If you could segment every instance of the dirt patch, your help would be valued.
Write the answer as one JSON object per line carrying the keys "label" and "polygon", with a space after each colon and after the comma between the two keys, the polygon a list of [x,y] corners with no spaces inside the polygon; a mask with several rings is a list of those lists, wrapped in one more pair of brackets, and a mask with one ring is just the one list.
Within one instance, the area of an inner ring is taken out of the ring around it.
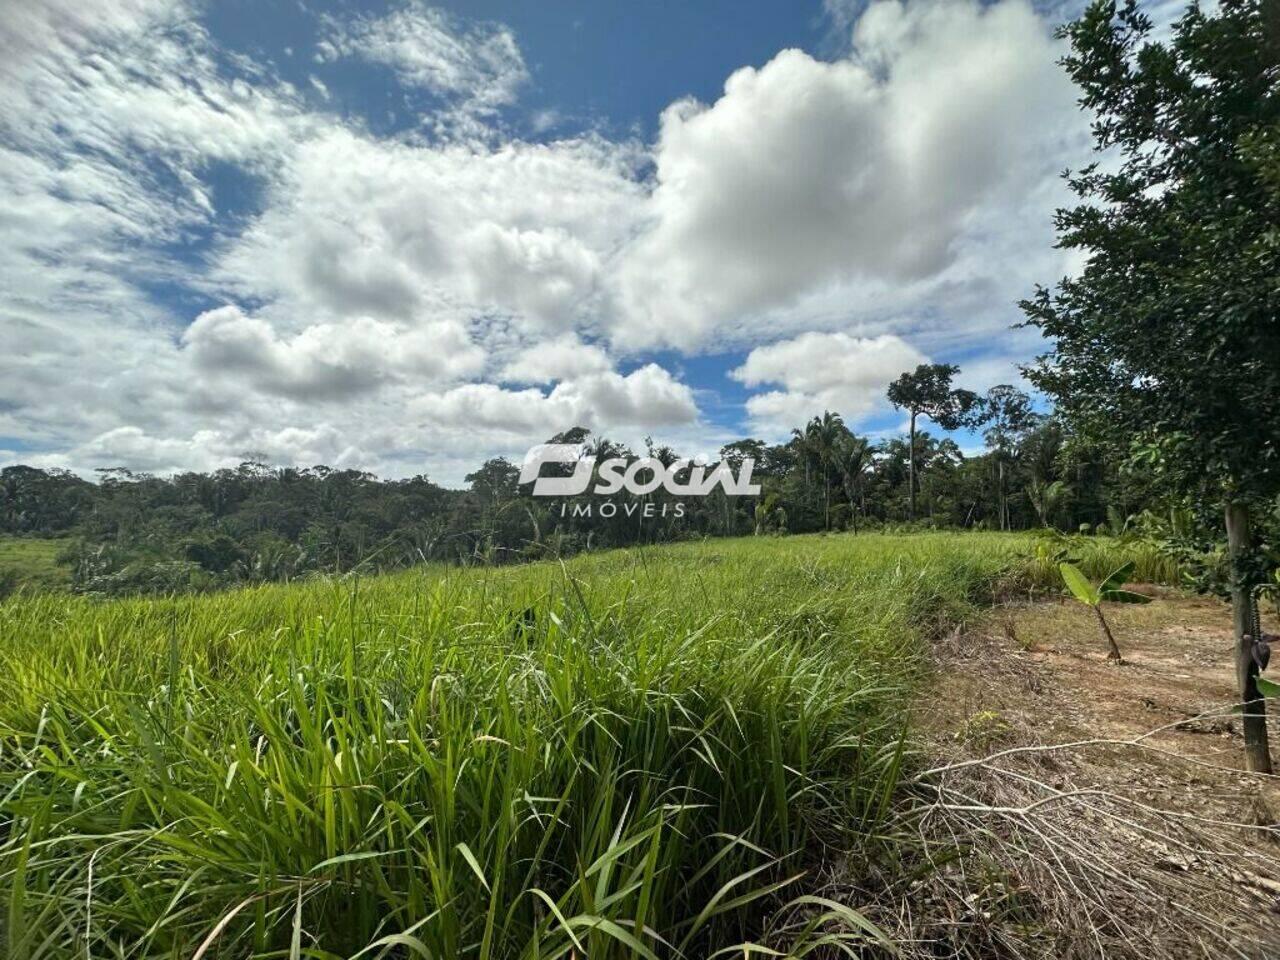
{"label": "dirt patch", "polygon": [[[1126,662],[1114,666],[1091,610],[1067,601],[999,607],[986,621],[939,644],[936,694],[919,718],[929,754],[916,782],[920,801],[907,818],[929,851],[914,890],[910,923],[899,918],[898,933],[911,938],[917,956],[1020,957],[1279,957],[1280,945],[1280,779],[1243,772],[1241,726],[1235,714],[1230,610],[1219,602],[1152,588],[1154,602],[1139,606],[1112,606],[1106,611]],[[1280,729],[1272,712],[1272,750],[1280,750]]]}

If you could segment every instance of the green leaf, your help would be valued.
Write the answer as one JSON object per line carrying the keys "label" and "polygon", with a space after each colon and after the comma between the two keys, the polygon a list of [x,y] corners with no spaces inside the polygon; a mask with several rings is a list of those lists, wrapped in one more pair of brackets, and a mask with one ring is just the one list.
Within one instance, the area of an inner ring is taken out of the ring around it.
{"label": "green leaf", "polygon": [[369,950],[379,947],[401,946],[426,960],[434,960],[434,956],[426,945],[419,939],[408,934],[400,933],[387,935],[371,944],[364,950]]}
{"label": "green leaf", "polygon": [[826,908],[825,917],[842,921],[876,942],[893,957],[900,957],[901,953],[897,946],[887,934],[862,914],[846,905],[820,896],[804,895],[792,900],[786,907],[814,906]]}
{"label": "green leaf", "polygon": [[455,847],[459,852],[484,887],[487,892],[490,889],[489,884],[479,863],[469,847],[465,842],[459,842]]}
{"label": "green leaf", "polygon": [[583,914],[570,918],[567,922],[567,927],[574,927],[585,928],[598,931],[610,937],[646,960],[658,960],[655,954],[641,942],[638,938],[615,922],[603,917]]}
{"label": "green leaf", "polygon": [[1131,591],[1120,589],[1112,589],[1103,592],[1101,599],[1110,602],[1136,604],[1143,604],[1151,602],[1151,597]]}
{"label": "green leaf", "polygon": [[308,872],[315,873],[330,867],[352,862],[393,855],[398,851],[364,851],[339,855],[325,860],[312,867]]}
{"label": "green leaf", "polygon": [[1096,606],[1100,599],[1096,590],[1084,575],[1072,564],[1064,562],[1059,564],[1059,569],[1065,583],[1075,597],[1081,602],[1091,606]]}
{"label": "green leaf", "polygon": [[1280,697],[1280,683],[1271,680],[1261,676],[1256,676],[1256,683],[1260,694],[1265,697]]}
{"label": "green leaf", "polygon": [[301,949],[303,906],[303,886],[299,883],[298,892],[291,935],[289,955],[289,960],[300,960],[301,954]]}
{"label": "green leaf", "polygon": [[545,892],[538,888],[533,888],[528,892],[536,896],[546,903],[563,930],[568,934],[578,951],[585,954],[585,949],[574,933],[570,925],[555,902]]}
{"label": "green leaf", "polygon": [[[361,957],[382,947],[397,946],[402,946],[427,960],[434,960],[434,956],[422,941],[412,935],[419,929],[429,923],[439,915],[441,910],[437,909],[400,932],[390,934],[370,943],[359,951],[349,956],[348,960],[357,960]],[[384,949],[379,955],[386,954]]]}
{"label": "green leaf", "polygon": [[1109,575],[1099,586],[1099,594],[1105,594],[1109,591],[1122,588],[1135,569],[1134,561],[1129,561]]}
{"label": "green leaf", "polygon": [[25,899],[27,866],[30,853],[32,832],[26,832],[22,847],[17,857],[11,888],[9,908],[9,928],[8,932],[9,956],[16,959],[28,957],[28,943],[25,933]]}

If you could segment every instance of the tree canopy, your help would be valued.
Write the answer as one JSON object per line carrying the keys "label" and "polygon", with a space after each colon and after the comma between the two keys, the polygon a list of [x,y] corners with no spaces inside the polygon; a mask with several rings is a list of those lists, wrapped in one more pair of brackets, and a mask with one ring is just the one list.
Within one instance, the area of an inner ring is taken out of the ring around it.
{"label": "tree canopy", "polygon": [[958,367],[949,363],[919,364],[914,371],[906,372],[888,386],[887,397],[896,409],[906,409],[909,414],[909,466],[910,480],[909,512],[912,518],[916,516],[915,502],[918,479],[915,451],[916,423],[920,416],[929,418],[945,430],[954,430],[981,418],[981,406],[979,397],[971,391],[952,388],[952,379],[959,371]]}
{"label": "tree canopy", "polygon": [[1263,0],[1223,0],[1215,17],[1193,7],[1178,23],[1169,43],[1150,42],[1151,23],[1134,0],[1097,3],[1062,31],[1072,48],[1063,62],[1081,92],[1081,105],[1094,113],[1093,127],[1100,160],[1067,177],[1081,202],[1056,214],[1060,245],[1086,254],[1082,271],[1022,303],[1027,316],[1054,344],[1030,372],[1031,381],[1054,398],[1062,413],[1096,434],[1142,438],[1158,448],[1163,474],[1175,489],[1213,496],[1274,496],[1280,489],[1280,37],[1266,19]]}
{"label": "tree canopy", "polygon": [[1254,548],[1253,517],[1280,494],[1280,33],[1276,5],[1262,0],[1222,0],[1212,15],[1193,5],[1175,25],[1168,42],[1152,42],[1152,23],[1135,1],[1098,0],[1061,32],[1071,45],[1063,64],[1081,91],[1080,104],[1092,113],[1098,161],[1067,177],[1080,202],[1056,214],[1060,245],[1084,253],[1084,269],[1022,303],[1029,323],[1040,328],[1054,345],[1029,374],[1079,430],[1128,443],[1157,483],[1196,506],[1217,505],[1223,513],[1230,553],[1240,695],[1249,769],[1271,771],[1263,706],[1256,684],[1259,634],[1255,589],[1275,559]]}

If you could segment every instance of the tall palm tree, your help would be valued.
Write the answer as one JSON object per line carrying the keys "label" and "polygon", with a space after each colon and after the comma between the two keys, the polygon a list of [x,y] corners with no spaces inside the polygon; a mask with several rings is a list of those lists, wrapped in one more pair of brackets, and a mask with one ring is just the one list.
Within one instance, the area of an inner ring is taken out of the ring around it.
{"label": "tall palm tree", "polygon": [[857,532],[858,498],[862,491],[863,474],[871,459],[872,447],[867,439],[858,437],[848,430],[837,443],[834,458],[849,500],[854,532]]}
{"label": "tall palm tree", "polygon": [[810,458],[822,470],[824,506],[824,528],[830,530],[830,475],[832,466],[836,463],[838,445],[849,432],[840,415],[825,410],[822,416],[811,419],[802,432],[797,430],[793,431],[799,452],[806,457],[806,475]]}
{"label": "tall palm tree", "polygon": [[791,445],[795,451],[797,458],[804,466],[804,497],[807,504],[808,500],[811,464],[814,457],[813,440],[810,431],[812,424],[808,424],[804,429],[793,428]]}

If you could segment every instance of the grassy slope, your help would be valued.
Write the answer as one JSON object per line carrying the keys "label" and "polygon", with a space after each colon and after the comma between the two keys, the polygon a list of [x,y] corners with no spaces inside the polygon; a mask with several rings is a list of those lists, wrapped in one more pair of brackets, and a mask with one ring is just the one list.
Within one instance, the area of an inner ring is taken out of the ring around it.
{"label": "grassy slope", "polygon": [[69,579],[69,570],[56,564],[56,557],[66,544],[66,540],[10,537],[0,537],[0,581],[11,573],[15,577],[17,586],[34,589],[51,589],[65,586]]}
{"label": "grassy slope", "polygon": [[872,854],[896,774],[903,699],[918,672],[922,636],[932,625],[964,614],[1031,545],[1026,539],[992,533],[722,541],[617,552],[518,568],[416,571],[370,580],[263,587],[192,598],[100,602],[57,594],[13,599],[0,609],[0,822],[8,823],[0,851],[0,892],[10,904],[9,955],[68,956],[123,943],[122,956],[188,955],[216,928],[222,956],[256,955],[297,945],[316,956],[349,955],[391,934],[438,957],[671,955],[661,939],[692,954],[766,933],[763,904],[737,899],[814,866],[819,850]]}

